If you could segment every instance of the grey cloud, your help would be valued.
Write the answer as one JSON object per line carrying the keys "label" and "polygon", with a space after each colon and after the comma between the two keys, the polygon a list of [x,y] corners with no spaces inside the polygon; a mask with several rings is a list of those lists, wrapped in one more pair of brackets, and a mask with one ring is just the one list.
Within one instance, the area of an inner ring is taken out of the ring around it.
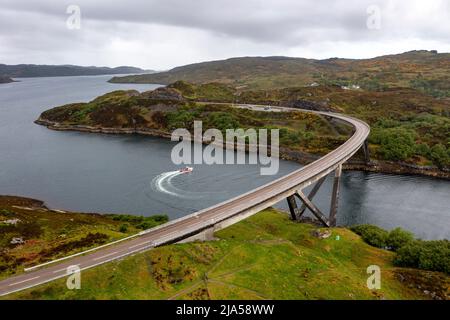
{"label": "grey cloud", "polygon": [[[132,40],[134,45],[161,53],[168,44],[179,40],[184,34],[199,35],[183,43],[187,51],[198,52],[195,60],[200,61],[210,56],[200,52],[218,52],[211,46],[222,45],[224,53],[228,52],[240,55],[249,55],[260,51],[261,55],[291,51],[300,48],[320,48],[322,43],[330,47],[330,43],[356,45],[363,43],[375,42],[385,47],[387,43],[413,38],[421,43],[430,42],[437,43],[444,48],[448,48],[450,35],[450,6],[446,0],[430,0],[426,2],[418,0],[351,0],[322,1],[290,0],[143,0],[114,1],[100,0],[95,1],[81,0],[60,1],[42,0],[34,1],[14,0],[0,0],[0,46],[0,59],[11,59],[11,51],[26,56],[26,51],[31,55],[41,51],[41,55],[45,55],[45,50],[50,50],[62,60],[70,48],[79,50],[81,55],[88,55],[92,51],[108,50],[113,39]],[[66,9],[71,3],[81,7],[83,28],[78,32],[70,32],[65,27]],[[377,4],[382,11],[382,29],[377,31],[366,28],[367,6]],[[199,44],[195,38],[205,39],[207,43]],[[240,44],[240,51],[228,48]],[[165,37],[155,36],[157,32],[164,33]],[[431,16],[424,18],[423,11]],[[169,47],[177,46],[173,43]]]}

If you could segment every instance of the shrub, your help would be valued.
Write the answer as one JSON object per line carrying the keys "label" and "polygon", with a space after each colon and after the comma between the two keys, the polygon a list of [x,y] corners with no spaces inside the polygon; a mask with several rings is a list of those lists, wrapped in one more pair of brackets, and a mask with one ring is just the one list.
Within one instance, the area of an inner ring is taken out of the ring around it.
{"label": "shrub", "polygon": [[362,237],[365,242],[373,246],[380,248],[385,248],[387,245],[388,232],[376,226],[366,224],[364,225],[359,225],[351,227],[351,230]]}
{"label": "shrub", "polygon": [[219,130],[223,132],[224,132],[228,129],[235,129],[239,127],[240,125],[238,121],[231,114],[224,112],[212,112],[208,117],[208,122],[210,123],[211,127]]}
{"label": "shrub", "polygon": [[[168,216],[166,215],[156,215],[147,217],[141,216],[128,215],[114,214],[109,214],[108,216],[112,218],[112,219],[116,221],[127,222],[132,225],[133,225],[137,228],[142,229],[147,229],[151,228],[168,221]],[[122,228],[123,224],[122,226],[119,228]]]}
{"label": "shrub", "polygon": [[126,224],[122,224],[119,229],[120,232],[122,233],[126,233],[128,230],[128,225]]}
{"label": "shrub", "polygon": [[0,215],[7,217],[15,217],[16,215],[17,214],[13,211],[11,211],[7,209],[1,209],[0,211]]}
{"label": "shrub", "polygon": [[76,249],[80,249],[102,244],[106,243],[109,237],[105,234],[96,232],[98,233],[89,233],[84,237],[80,239],[67,242],[58,245],[54,247],[50,248],[43,249],[39,254],[44,258],[50,257],[54,255],[67,253],[72,251]]}
{"label": "shrub", "polygon": [[444,145],[440,144],[435,144],[431,149],[431,157],[436,164],[440,167],[445,167],[450,165],[450,158],[446,149]]}
{"label": "shrub", "polygon": [[414,235],[410,232],[404,230],[400,228],[396,228],[389,232],[387,239],[387,245],[391,250],[396,251],[405,245],[413,241],[414,239]]}
{"label": "shrub", "polygon": [[431,151],[430,147],[426,144],[424,143],[420,143],[415,146],[415,153],[422,156],[427,157],[429,156]]}
{"label": "shrub", "polygon": [[186,110],[180,110],[176,112],[168,112],[167,115],[167,124],[169,128],[170,129],[185,128],[189,130],[193,128],[194,114]]}
{"label": "shrub", "polygon": [[426,241],[417,240],[409,243],[400,248],[397,252],[394,262],[395,265],[403,267],[410,267],[433,271],[441,271],[450,274],[450,243],[448,240]]}
{"label": "shrub", "polygon": [[379,128],[374,130],[370,138],[371,142],[380,145],[380,151],[383,156],[387,160],[404,160],[408,158],[415,153],[415,133],[414,131],[402,128],[397,128],[381,129]]}

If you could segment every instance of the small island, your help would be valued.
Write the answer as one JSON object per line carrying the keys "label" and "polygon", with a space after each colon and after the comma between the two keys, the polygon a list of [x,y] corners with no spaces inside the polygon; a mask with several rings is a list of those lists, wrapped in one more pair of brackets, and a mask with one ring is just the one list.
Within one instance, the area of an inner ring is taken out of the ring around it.
{"label": "small island", "polygon": [[14,80],[7,76],[0,75],[0,84],[10,83],[15,82]]}

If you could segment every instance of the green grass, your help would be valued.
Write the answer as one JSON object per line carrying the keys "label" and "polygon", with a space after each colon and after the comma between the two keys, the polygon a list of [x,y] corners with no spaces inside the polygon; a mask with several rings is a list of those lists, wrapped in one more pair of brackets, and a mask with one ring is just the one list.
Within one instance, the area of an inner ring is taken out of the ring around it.
{"label": "green grass", "polygon": [[[41,201],[18,197],[0,196],[0,222],[19,218],[19,222],[15,225],[0,223],[0,279],[22,272],[24,268],[82,251],[102,244],[120,239],[168,221],[167,216],[140,217],[130,216],[91,214],[50,210],[44,206]],[[23,238],[24,244],[15,245],[10,243],[13,237]],[[125,224],[127,229],[121,228]]]}
{"label": "green grass", "polygon": [[[72,291],[66,289],[64,279],[7,296],[6,299],[381,299],[420,299],[427,298],[416,287],[398,280],[398,274],[412,271],[417,279],[422,279],[421,271],[397,268],[392,265],[394,253],[369,246],[361,240],[359,236],[344,228],[334,228],[329,239],[317,239],[310,234],[317,227],[290,221],[288,216],[272,209],[268,209],[248,219],[216,233],[217,241],[169,245],[129,257],[82,272],[81,289]],[[381,290],[369,290],[366,285],[367,277],[366,268],[374,264],[381,267]],[[443,281],[448,287],[448,277],[438,273],[426,273]]]}

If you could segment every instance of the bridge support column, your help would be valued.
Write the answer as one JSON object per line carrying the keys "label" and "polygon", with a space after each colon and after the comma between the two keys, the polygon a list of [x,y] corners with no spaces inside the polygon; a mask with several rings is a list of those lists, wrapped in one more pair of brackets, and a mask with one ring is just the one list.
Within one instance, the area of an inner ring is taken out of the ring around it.
{"label": "bridge support column", "polygon": [[[326,178],[327,177],[322,177],[321,179],[317,181],[317,182],[309,194],[308,197],[309,200],[312,201],[314,197],[315,196],[322,185]],[[297,220],[298,218],[299,220],[306,210],[307,206],[303,203],[297,215]]]}
{"label": "bridge support column", "polygon": [[336,168],[335,173],[333,188],[332,198],[331,202],[330,213],[329,218],[330,226],[336,226],[336,216],[338,208],[339,195],[340,183],[340,179],[342,171],[342,164]]}
{"label": "bridge support column", "polygon": [[298,190],[296,194],[302,201],[305,205],[316,217],[318,219],[326,226],[329,227],[330,225],[328,220],[318,207],[313,204],[304,193],[300,190]]}
{"label": "bridge support column", "polygon": [[287,199],[288,204],[291,215],[291,219],[294,220],[296,220],[298,209],[296,201],[294,196],[289,196]]}
{"label": "bridge support column", "polygon": [[365,162],[368,163],[370,162],[370,154],[368,145],[368,141],[367,138],[364,142],[363,146],[363,150],[365,158]]}

